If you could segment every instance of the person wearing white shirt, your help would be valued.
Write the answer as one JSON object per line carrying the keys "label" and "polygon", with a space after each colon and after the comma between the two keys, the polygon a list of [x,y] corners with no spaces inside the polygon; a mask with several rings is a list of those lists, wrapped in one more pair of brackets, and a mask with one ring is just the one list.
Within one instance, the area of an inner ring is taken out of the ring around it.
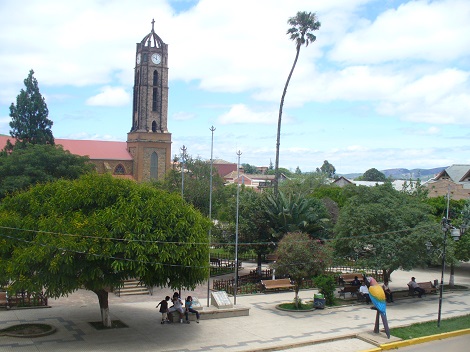
{"label": "person wearing white shirt", "polygon": [[359,290],[359,292],[361,295],[365,300],[368,305],[371,302],[368,289],[365,283],[366,282],[363,282]]}

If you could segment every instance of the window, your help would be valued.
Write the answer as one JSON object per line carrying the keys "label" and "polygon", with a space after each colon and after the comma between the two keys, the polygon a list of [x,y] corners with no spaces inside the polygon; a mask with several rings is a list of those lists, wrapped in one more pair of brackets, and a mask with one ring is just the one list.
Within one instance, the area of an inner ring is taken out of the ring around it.
{"label": "window", "polygon": [[117,175],[124,175],[125,173],[125,169],[123,165],[122,164],[118,164],[115,168],[114,170],[114,174]]}
{"label": "window", "polygon": [[157,105],[158,107],[157,100],[157,90],[158,92],[157,88],[153,88],[152,105],[152,111],[157,111]]}
{"label": "window", "polygon": [[154,151],[151,156],[150,165],[150,179],[157,179],[158,177],[158,156]]}
{"label": "window", "polygon": [[153,73],[153,86],[158,86],[158,72],[155,70]]}
{"label": "window", "polygon": [[152,132],[156,132],[157,130],[157,125],[155,121],[153,121],[152,124]]}

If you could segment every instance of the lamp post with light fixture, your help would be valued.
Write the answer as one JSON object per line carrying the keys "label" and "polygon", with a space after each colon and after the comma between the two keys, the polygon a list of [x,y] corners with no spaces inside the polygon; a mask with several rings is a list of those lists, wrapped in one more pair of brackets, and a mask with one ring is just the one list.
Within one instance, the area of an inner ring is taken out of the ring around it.
{"label": "lamp post with light fixture", "polygon": [[439,300],[438,315],[437,326],[440,327],[441,316],[442,302],[443,291],[444,281],[445,263],[446,255],[446,244],[448,232],[450,231],[452,237],[455,241],[459,240],[461,234],[461,230],[452,226],[448,218],[444,217],[441,222],[442,228],[443,233],[444,231],[444,239],[443,246],[441,279],[440,283],[439,292]]}

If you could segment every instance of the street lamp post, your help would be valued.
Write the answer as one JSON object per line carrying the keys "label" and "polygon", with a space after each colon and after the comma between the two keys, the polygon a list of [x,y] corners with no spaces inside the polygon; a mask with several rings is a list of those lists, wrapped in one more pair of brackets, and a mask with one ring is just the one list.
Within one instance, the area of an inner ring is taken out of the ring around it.
{"label": "street lamp post", "polygon": [[212,132],[211,143],[211,150],[210,171],[210,180],[209,201],[209,219],[211,222],[209,229],[208,237],[209,247],[209,271],[208,275],[207,292],[207,307],[211,306],[210,305],[210,258],[211,236],[212,222],[211,218],[212,212],[212,195],[213,173],[213,143],[214,131],[217,129],[213,126],[211,126],[210,131]]}
{"label": "street lamp post", "polygon": [[455,241],[459,240],[461,234],[461,230],[452,226],[451,226],[450,222],[448,218],[444,217],[441,222],[443,232],[444,232],[443,252],[442,257],[441,278],[439,290],[439,300],[438,315],[437,326],[440,327],[441,316],[442,302],[443,297],[444,277],[445,268],[446,250],[446,244],[448,232],[450,231],[452,237]]}
{"label": "street lamp post", "polygon": [[234,298],[234,305],[236,305],[237,292],[238,288],[238,236],[239,214],[239,190],[240,186],[239,179],[240,161],[241,151],[238,151],[237,154],[238,158],[237,169],[237,187],[236,208],[236,223],[235,244],[235,265]]}

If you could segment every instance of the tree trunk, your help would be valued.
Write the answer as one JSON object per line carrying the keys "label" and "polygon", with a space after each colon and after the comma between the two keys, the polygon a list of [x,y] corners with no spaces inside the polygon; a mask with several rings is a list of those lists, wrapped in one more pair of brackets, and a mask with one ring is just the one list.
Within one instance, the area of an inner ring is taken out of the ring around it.
{"label": "tree trunk", "polygon": [[109,313],[108,297],[108,293],[105,289],[101,289],[99,290],[95,290],[93,291],[98,297],[100,307],[101,315],[102,322],[103,326],[110,328],[112,327],[111,320]]}
{"label": "tree trunk", "polygon": [[453,288],[455,284],[455,268],[453,262],[450,267],[450,272],[449,283],[449,287],[451,287]]}
{"label": "tree trunk", "polygon": [[297,44],[296,50],[296,54],[294,62],[287,79],[283,92],[281,99],[279,110],[278,123],[277,132],[276,147],[275,170],[274,193],[277,198],[278,192],[278,185],[280,176],[279,169],[279,161],[280,139],[280,135],[282,118],[282,114],[284,102],[285,97],[289,83],[297,62],[299,56],[300,48],[300,44]]}
{"label": "tree trunk", "polygon": [[299,301],[298,294],[300,287],[300,286],[296,284],[294,290],[295,288],[295,296],[294,301],[296,309],[300,308],[299,307]]}
{"label": "tree trunk", "polygon": [[262,271],[262,256],[261,252],[258,252],[257,255],[257,272],[260,277],[261,277]]}

